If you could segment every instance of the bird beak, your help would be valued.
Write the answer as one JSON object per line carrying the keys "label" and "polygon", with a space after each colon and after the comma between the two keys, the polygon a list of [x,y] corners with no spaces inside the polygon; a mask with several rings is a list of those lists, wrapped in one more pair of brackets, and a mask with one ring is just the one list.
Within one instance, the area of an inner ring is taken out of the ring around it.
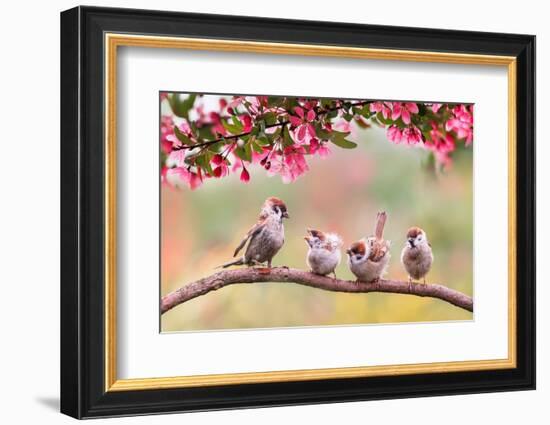
{"label": "bird beak", "polygon": [[282,218],[283,217],[288,219],[289,217],[289,216],[288,212],[283,212],[282,214]]}
{"label": "bird beak", "polygon": [[304,239],[306,241],[307,245],[311,247],[310,238],[307,236],[305,236]]}
{"label": "bird beak", "polygon": [[347,249],[346,251],[347,255],[351,256],[352,253],[350,249]]}
{"label": "bird beak", "polygon": [[414,248],[415,247],[414,240],[415,239],[410,238],[409,237],[408,242],[411,248]]}

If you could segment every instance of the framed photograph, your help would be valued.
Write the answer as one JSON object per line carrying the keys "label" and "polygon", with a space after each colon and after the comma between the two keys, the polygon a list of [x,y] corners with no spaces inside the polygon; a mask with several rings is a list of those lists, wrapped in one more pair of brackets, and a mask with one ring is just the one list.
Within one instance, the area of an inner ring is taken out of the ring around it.
{"label": "framed photograph", "polygon": [[79,7],[61,13],[61,181],[62,199],[61,364],[61,412],[80,418],[535,389],[535,36],[119,9]]}

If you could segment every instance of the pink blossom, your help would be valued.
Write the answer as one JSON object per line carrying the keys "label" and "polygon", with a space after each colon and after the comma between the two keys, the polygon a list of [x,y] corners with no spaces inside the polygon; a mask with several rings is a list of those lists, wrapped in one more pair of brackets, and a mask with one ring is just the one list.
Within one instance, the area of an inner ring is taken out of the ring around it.
{"label": "pink blossom", "polygon": [[212,171],[214,177],[218,178],[223,177],[229,174],[229,168],[226,161],[221,154],[216,154],[211,160],[210,162],[214,167]]}
{"label": "pink blossom", "polygon": [[248,111],[252,116],[256,116],[262,113],[263,109],[267,106],[268,98],[267,96],[246,96],[243,100]]}
{"label": "pink blossom", "polygon": [[160,126],[160,137],[161,147],[163,151],[167,154],[171,152],[173,145],[173,140],[172,136],[175,137],[174,132],[174,123],[172,117],[165,115],[161,117]]}
{"label": "pink blossom", "polygon": [[243,115],[239,117],[240,121],[243,126],[243,132],[250,132],[252,128],[252,118],[249,116],[251,115]]}
{"label": "pink blossom", "polygon": [[402,136],[402,131],[396,125],[392,125],[386,130],[386,135],[389,141],[393,143],[398,144],[401,142],[403,135]]}
{"label": "pink blossom", "polygon": [[407,125],[411,123],[411,114],[416,114],[419,112],[418,105],[415,103],[410,102],[406,103],[394,102],[392,104],[392,113],[391,117],[394,121],[401,117],[402,121]]}
{"label": "pink blossom", "polygon": [[[182,146],[182,142],[178,139],[174,131],[173,124],[172,127],[166,134],[165,138],[168,142],[172,143],[172,147]],[[194,136],[192,131],[189,125],[186,121],[182,121],[181,123],[177,125],[179,131],[189,138],[189,139],[194,140]]]}
{"label": "pink blossom", "polygon": [[219,113],[212,111],[209,115],[209,122],[212,126],[212,130],[220,135],[224,136],[228,133],[222,123],[221,117]]}
{"label": "pink blossom", "polygon": [[[458,139],[465,139],[466,145],[472,144],[473,136],[473,117],[472,113],[467,106],[463,105],[458,105],[452,109],[453,117],[448,120],[445,125],[446,131],[454,131],[456,134]],[[473,110],[473,106],[471,106],[472,112]]]}
{"label": "pink blossom", "polygon": [[245,169],[243,165],[243,167],[242,171],[240,175],[240,180],[245,183],[248,183],[250,180],[250,175],[246,168]]}
{"label": "pink blossom", "polygon": [[344,119],[339,119],[334,125],[334,127],[343,132],[350,132],[351,130],[351,123],[347,121]]}
{"label": "pink blossom", "polygon": [[306,151],[304,147],[299,145],[296,145],[285,148],[283,153],[277,153],[271,162],[271,166],[267,173],[271,175],[279,174],[281,176],[283,183],[290,183],[296,180],[300,176],[309,170],[305,157]]}
{"label": "pink blossom", "polygon": [[295,127],[295,133],[297,143],[307,143],[306,134],[310,137],[315,137],[315,127],[310,123],[316,119],[316,115],[314,110],[310,109],[305,112],[303,108],[298,106],[293,109],[297,116],[291,115],[289,117],[290,124]]}
{"label": "pink blossom", "polygon": [[442,106],[442,104],[440,103],[433,103],[431,107],[431,109],[433,113],[437,113]]}
{"label": "pink blossom", "polygon": [[425,147],[433,152],[438,162],[447,168],[451,165],[450,153],[454,152],[455,146],[455,142],[453,138],[450,134],[444,134],[440,129],[439,124],[432,120],[431,124],[432,130],[430,130],[430,139],[425,142]]}
{"label": "pink blossom", "polygon": [[423,141],[421,132],[416,126],[412,125],[403,130],[402,135],[403,140],[408,144],[411,145],[417,144],[422,142]]}
{"label": "pink blossom", "polygon": [[209,124],[212,128],[213,135],[219,135],[224,136],[228,133],[223,126],[220,114],[215,111],[211,111],[207,113],[204,110],[204,105],[198,105],[195,109],[198,116],[195,123],[199,128]]}
{"label": "pink blossom", "polygon": [[377,112],[375,113],[381,112],[384,119],[388,119],[388,118],[391,114],[391,109],[383,102],[374,102],[370,104],[369,108],[371,112]]}
{"label": "pink blossom", "polygon": [[263,166],[264,166],[268,159],[271,151],[271,147],[262,147],[262,151],[263,152],[259,153],[254,150],[252,150],[252,159],[251,163],[256,164],[260,163],[259,164]]}
{"label": "pink blossom", "polygon": [[322,143],[318,149],[318,151],[317,152],[320,157],[324,159],[328,157],[331,153],[331,151],[329,147],[328,147],[326,143]]}
{"label": "pink blossom", "polygon": [[227,106],[227,109],[229,113],[235,114],[237,109],[242,103],[244,99],[244,97],[240,96],[235,96],[229,103]]}
{"label": "pink blossom", "polygon": [[302,106],[306,109],[310,110],[315,108],[318,104],[318,100],[314,99],[308,99],[306,100],[302,100]]}
{"label": "pink blossom", "polygon": [[330,155],[331,152],[326,143],[320,143],[317,138],[312,138],[309,143],[309,153],[313,155],[313,154],[317,153],[323,159]]}
{"label": "pink blossom", "polygon": [[200,174],[200,169],[198,169],[197,173],[189,171],[186,167],[175,167],[167,170],[166,175],[166,180],[171,184],[175,186],[180,186],[183,184],[187,184],[192,191],[202,184],[202,178]]}
{"label": "pink blossom", "polygon": [[174,166],[179,167],[183,167],[187,164],[185,164],[186,153],[185,149],[178,149],[170,152],[167,159],[166,164],[171,167]]}

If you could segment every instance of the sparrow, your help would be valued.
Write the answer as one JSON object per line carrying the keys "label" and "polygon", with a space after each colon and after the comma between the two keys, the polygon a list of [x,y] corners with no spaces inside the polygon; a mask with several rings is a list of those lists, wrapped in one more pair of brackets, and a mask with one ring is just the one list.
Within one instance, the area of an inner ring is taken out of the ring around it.
{"label": "sparrow", "polygon": [[386,272],[390,258],[389,250],[391,243],[383,239],[383,231],[387,217],[386,212],[379,212],[377,216],[374,235],[367,238],[363,238],[358,241],[353,243],[347,251],[349,268],[356,277],[358,281],[371,282],[379,280],[382,275]]}
{"label": "sparrow", "polygon": [[431,267],[433,260],[433,255],[431,246],[428,241],[426,234],[420,227],[413,227],[408,230],[406,242],[401,254],[401,261],[409,276],[409,284],[411,285],[413,279],[419,281],[417,280],[423,279],[423,283],[426,283],[425,278]]}
{"label": "sparrow", "polygon": [[308,235],[304,237],[309,248],[307,254],[306,261],[312,273],[320,275],[334,274],[334,278],[336,278],[335,268],[338,266],[341,260],[341,252],[342,240],[336,233],[325,233],[321,231],[311,229],[307,229]]}
{"label": "sparrow", "polygon": [[240,258],[222,265],[223,269],[233,265],[246,265],[248,266],[259,265],[267,262],[267,266],[271,268],[273,258],[278,252],[284,244],[284,233],[283,218],[290,218],[285,204],[281,199],[274,197],[268,197],[263,204],[258,221],[246,234],[241,242],[234,251],[233,257],[236,257],[246,244],[248,242],[244,255]]}

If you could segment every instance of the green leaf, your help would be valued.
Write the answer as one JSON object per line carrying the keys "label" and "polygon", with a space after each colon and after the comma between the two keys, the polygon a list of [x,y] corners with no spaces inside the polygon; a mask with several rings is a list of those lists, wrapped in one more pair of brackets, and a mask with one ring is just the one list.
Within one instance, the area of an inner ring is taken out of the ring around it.
{"label": "green leaf", "polygon": [[277,116],[276,114],[272,112],[269,112],[265,114],[262,117],[265,122],[266,125],[272,125],[276,123],[277,121]]}
{"label": "green leaf", "polygon": [[250,143],[245,144],[245,145],[237,147],[234,151],[235,155],[240,159],[244,161],[250,162],[251,161],[252,153],[252,149],[250,145]]}
{"label": "green leaf", "polygon": [[338,146],[342,148],[348,149],[352,149],[357,147],[357,143],[353,142],[346,139],[334,138],[330,140],[332,141],[331,142]]}
{"label": "green leaf", "polygon": [[362,118],[359,117],[354,120],[354,121],[359,127],[365,129],[370,127],[370,124],[366,123]]}
{"label": "green leaf", "polygon": [[277,96],[269,96],[268,99],[268,106],[270,107],[279,106],[283,103],[284,99],[284,98]]}
{"label": "green leaf", "polygon": [[210,141],[215,140],[215,135],[214,135],[209,127],[200,127],[196,132],[201,140],[208,140]]}
{"label": "green leaf", "polygon": [[319,125],[315,127],[317,137],[321,140],[326,140],[330,139],[331,135],[331,133],[325,130]]}
{"label": "green leaf", "polygon": [[209,151],[203,151],[205,152],[195,157],[195,164],[204,170],[210,175],[212,175],[212,168],[210,162],[212,158],[214,155],[214,153]]}
{"label": "green leaf", "polygon": [[346,137],[351,133],[349,132],[343,132],[333,131],[330,138],[330,141],[341,148],[350,149],[357,147],[357,143],[347,140]]}
{"label": "green leaf", "polygon": [[225,146],[225,142],[224,141],[220,141],[209,145],[208,148],[208,150],[215,153],[219,153],[222,147]]}
{"label": "green leaf", "polygon": [[259,135],[256,139],[256,143],[262,146],[266,146],[270,145],[270,141],[269,140],[265,134],[261,134],[263,135]]}
{"label": "green leaf", "polygon": [[359,114],[368,119],[369,118],[376,114],[370,110],[370,105],[366,104],[368,105],[364,105],[362,109],[360,109]]}
{"label": "green leaf", "polygon": [[186,145],[191,145],[194,143],[193,142],[188,136],[181,132],[177,126],[174,126],[174,130],[175,134],[179,141]]}
{"label": "green leaf", "polygon": [[252,136],[257,136],[259,134],[260,130],[259,126],[255,126],[251,129],[250,134]]}
{"label": "green leaf", "polygon": [[344,138],[348,136],[351,132],[341,132],[336,130],[332,130],[332,132],[330,132],[331,137],[334,138]]}
{"label": "green leaf", "polygon": [[186,99],[182,101],[180,93],[173,93],[168,99],[170,106],[174,114],[179,117],[183,118],[188,119],[188,115],[189,111],[194,105],[196,97],[196,94],[190,94]]}
{"label": "green leaf", "polygon": [[233,124],[238,130],[239,133],[243,131],[243,125],[237,116],[232,116],[232,120]]}
{"label": "green leaf", "polygon": [[250,144],[252,148],[256,153],[261,154],[263,153],[263,149],[261,145],[259,144],[257,139],[252,139],[254,140],[251,140]]}
{"label": "green leaf", "polygon": [[242,131],[242,124],[240,127],[238,126],[233,125],[223,120],[222,119],[222,124],[225,129],[229,132],[234,135],[240,134]]}
{"label": "green leaf", "polygon": [[276,140],[280,137],[281,137],[282,132],[282,128],[280,127],[278,127],[274,132],[270,134],[268,138],[272,141]]}
{"label": "green leaf", "polygon": [[251,162],[252,160],[252,144],[253,143],[249,142],[245,144],[243,148],[244,148],[245,159],[247,162]]}
{"label": "green leaf", "polygon": [[393,120],[390,119],[392,118],[385,119],[380,111],[376,115],[377,120],[383,124],[388,125],[393,124]]}
{"label": "green leaf", "polygon": [[285,125],[283,128],[283,147],[292,146],[294,143],[290,135],[288,128],[289,127]]}

